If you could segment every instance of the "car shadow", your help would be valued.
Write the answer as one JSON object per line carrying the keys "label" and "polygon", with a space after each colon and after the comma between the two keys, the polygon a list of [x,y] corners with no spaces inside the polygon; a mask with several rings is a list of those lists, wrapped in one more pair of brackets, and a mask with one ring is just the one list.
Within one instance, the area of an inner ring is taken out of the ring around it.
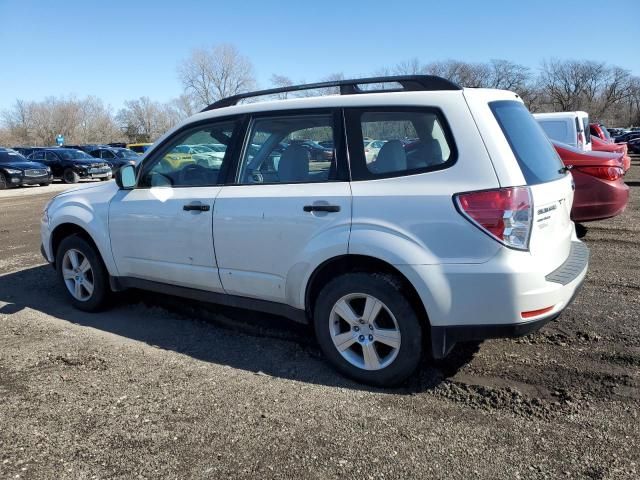
{"label": "car shadow", "polygon": [[[201,361],[213,363],[264,375],[317,384],[360,390],[379,390],[346,379],[332,369],[324,360],[310,327],[295,323],[285,318],[247,310],[216,305],[136,290],[127,291],[114,296],[110,309],[100,313],[86,313],[73,308],[68,301],[62,286],[58,284],[54,270],[49,266],[43,265],[0,276],[0,301],[6,304],[0,308],[2,314],[13,315],[27,308],[44,313],[59,320],[110,333],[126,339],[142,342],[155,347],[180,353]],[[480,346],[473,344],[460,344],[445,361],[423,363],[418,373],[398,388],[385,390],[393,393],[410,394],[434,388],[447,378],[454,375],[473,358]]]}

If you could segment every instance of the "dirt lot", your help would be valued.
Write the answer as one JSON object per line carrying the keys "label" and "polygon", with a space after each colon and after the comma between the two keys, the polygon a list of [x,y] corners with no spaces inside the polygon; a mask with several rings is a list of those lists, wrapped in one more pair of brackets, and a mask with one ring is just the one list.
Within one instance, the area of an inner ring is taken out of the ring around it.
{"label": "dirt lot", "polygon": [[436,366],[424,365],[419,375],[403,388],[386,391],[366,388],[337,376],[325,363],[306,329],[278,318],[237,310],[207,307],[191,302],[132,291],[120,297],[109,312],[90,315],[73,310],[39,253],[39,219],[42,207],[52,193],[0,197],[0,478],[386,478],[639,478],[640,470],[640,159],[635,158],[627,179],[633,190],[628,210],[618,218],[588,225],[586,240],[593,253],[587,281],[578,299],[559,319],[536,334],[522,339],[487,341],[478,348],[460,347],[450,361]]}

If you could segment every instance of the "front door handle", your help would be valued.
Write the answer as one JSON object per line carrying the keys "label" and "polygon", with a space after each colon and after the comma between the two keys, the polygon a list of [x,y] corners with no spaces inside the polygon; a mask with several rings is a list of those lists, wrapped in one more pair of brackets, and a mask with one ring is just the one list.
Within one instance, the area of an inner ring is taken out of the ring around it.
{"label": "front door handle", "polygon": [[339,212],[341,208],[340,206],[336,205],[325,205],[320,204],[316,205],[307,205],[302,208],[306,212]]}
{"label": "front door handle", "polygon": [[206,204],[198,203],[191,203],[183,206],[183,210],[186,211],[198,211],[205,212],[210,210],[210,206]]}

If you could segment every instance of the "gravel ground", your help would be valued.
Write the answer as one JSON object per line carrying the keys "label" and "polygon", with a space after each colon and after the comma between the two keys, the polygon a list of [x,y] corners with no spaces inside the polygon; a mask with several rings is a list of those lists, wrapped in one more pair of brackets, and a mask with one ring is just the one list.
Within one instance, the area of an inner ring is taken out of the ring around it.
{"label": "gravel ground", "polygon": [[635,158],[627,179],[633,190],[628,210],[615,219],[589,224],[585,240],[593,252],[586,284],[574,304],[557,320],[538,333],[521,339],[487,341],[478,347],[461,346],[447,362],[423,366],[419,374],[401,389],[385,390],[367,388],[339,377],[327,366],[307,329],[276,317],[234,309],[219,308],[141,292],[130,292],[117,298],[110,312],[86,315],[69,307],[50,267],[43,265],[39,252],[39,220],[41,209],[52,193],[20,195],[0,198],[0,478],[319,478],[493,478],[638,478],[640,474],[640,322],[640,158]]}

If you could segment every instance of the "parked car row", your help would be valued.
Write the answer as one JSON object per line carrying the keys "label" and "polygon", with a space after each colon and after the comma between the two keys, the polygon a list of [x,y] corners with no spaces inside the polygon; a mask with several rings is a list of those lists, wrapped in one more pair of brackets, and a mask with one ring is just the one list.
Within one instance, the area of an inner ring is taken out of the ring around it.
{"label": "parked car row", "polygon": [[0,190],[16,186],[33,185],[48,186],[53,180],[52,170],[47,166],[43,164],[28,160],[21,154],[15,150],[4,148],[0,148]]}
{"label": "parked car row", "polygon": [[631,159],[627,152],[637,152],[638,145],[633,138],[640,137],[640,132],[630,132],[614,138],[609,131],[602,123],[590,122],[588,112],[577,111],[534,114],[535,118],[552,142],[566,168],[571,170],[575,184],[575,195],[570,218],[576,222],[585,222],[605,219],[618,215],[624,211],[628,202],[629,189],[624,180],[624,176],[631,166]]}

